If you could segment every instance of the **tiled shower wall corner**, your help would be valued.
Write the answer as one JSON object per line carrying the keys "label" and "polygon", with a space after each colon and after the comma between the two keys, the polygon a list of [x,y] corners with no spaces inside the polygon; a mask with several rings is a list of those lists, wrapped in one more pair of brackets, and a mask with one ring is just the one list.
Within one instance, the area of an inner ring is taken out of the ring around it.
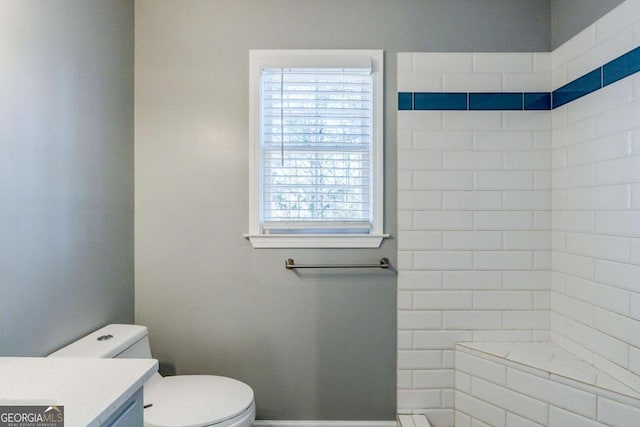
{"label": "tiled shower wall corner", "polygon": [[[433,426],[453,426],[453,345],[458,340],[550,340],[636,389],[640,389],[640,156],[640,76],[634,74],[552,111],[398,111],[399,294],[398,299],[398,413],[426,413]],[[546,92],[569,83],[640,45],[640,0],[628,0],[551,54],[406,53],[398,56],[398,91],[403,92]]]}
{"label": "tiled shower wall corner", "polygon": [[[634,74],[553,111],[553,185],[551,323],[551,340],[635,389],[640,391],[640,74]],[[640,45],[640,0],[627,1],[564,45],[553,52],[553,81],[560,85],[582,75]]]}
{"label": "tiled shower wall corner", "polygon": [[[398,413],[424,412],[435,426],[453,426],[454,346],[457,341],[480,340],[548,340],[549,312],[551,197],[551,111],[398,111],[398,236],[399,252],[398,305]],[[550,54],[407,53],[398,55],[398,91],[474,92],[551,91]]]}

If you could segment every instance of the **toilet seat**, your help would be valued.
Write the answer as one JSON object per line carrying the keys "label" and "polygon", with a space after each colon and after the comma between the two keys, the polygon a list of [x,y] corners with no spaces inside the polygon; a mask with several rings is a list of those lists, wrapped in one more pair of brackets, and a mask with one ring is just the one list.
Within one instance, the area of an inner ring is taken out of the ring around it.
{"label": "toilet seat", "polygon": [[213,426],[220,427],[234,425],[249,415],[253,416],[255,410],[253,391],[249,386],[241,382],[230,378],[208,375],[181,375],[162,378],[154,384],[145,384],[145,405],[153,405],[144,409],[144,420],[145,426],[154,427],[196,427]]}

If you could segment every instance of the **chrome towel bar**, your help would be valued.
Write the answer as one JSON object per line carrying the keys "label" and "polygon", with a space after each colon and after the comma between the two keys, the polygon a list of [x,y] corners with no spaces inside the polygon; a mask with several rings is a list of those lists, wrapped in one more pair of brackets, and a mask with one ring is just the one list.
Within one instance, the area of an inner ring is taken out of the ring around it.
{"label": "chrome towel bar", "polygon": [[381,258],[379,264],[295,264],[294,260],[290,258],[285,260],[285,268],[289,270],[293,269],[310,268],[377,268],[388,269],[390,265],[389,259],[385,257],[386,258]]}

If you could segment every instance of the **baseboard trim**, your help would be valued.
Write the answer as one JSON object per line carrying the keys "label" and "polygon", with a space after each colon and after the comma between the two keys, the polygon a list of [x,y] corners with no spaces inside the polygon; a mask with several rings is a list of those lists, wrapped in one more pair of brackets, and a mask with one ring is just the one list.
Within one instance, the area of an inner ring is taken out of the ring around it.
{"label": "baseboard trim", "polygon": [[397,427],[396,421],[331,421],[309,420],[256,420],[253,424],[254,427]]}

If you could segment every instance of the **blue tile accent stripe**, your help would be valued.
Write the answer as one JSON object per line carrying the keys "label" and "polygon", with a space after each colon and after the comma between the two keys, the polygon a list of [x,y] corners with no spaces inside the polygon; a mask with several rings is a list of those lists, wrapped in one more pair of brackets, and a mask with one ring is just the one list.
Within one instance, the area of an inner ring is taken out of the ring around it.
{"label": "blue tile accent stripe", "polygon": [[551,93],[547,92],[540,92],[536,93],[524,93],[524,110],[551,110]]}
{"label": "blue tile accent stripe", "polygon": [[603,66],[603,86],[606,86],[628,76],[640,71],[640,47],[639,47],[611,61]]}
{"label": "blue tile accent stripe", "polygon": [[551,93],[477,93],[455,92],[398,92],[398,110],[404,111],[411,110],[429,110],[444,111],[455,110],[459,111],[472,110],[550,110]]}
{"label": "blue tile accent stripe", "polygon": [[467,110],[468,106],[467,93],[418,93],[414,93],[414,110]]}
{"label": "blue tile accent stripe", "polygon": [[469,110],[523,110],[523,101],[524,93],[469,93]]}
{"label": "blue tile accent stripe", "polygon": [[401,110],[413,110],[413,93],[409,92],[401,92],[399,93],[398,94],[398,109]]}
{"label": "blue tile accent stripe", "polygon": [[553,91],[552,96],[552,106],[554,109],[564,105],[572,101],[589,94],[601,88],[602,86],[602,67],[601,67]]}
{"label": "blue tile accent stripe", "polygon": [[465,92],[398,92],[398,110],[491,110],[495,111],[516,110],[528,111],[533,110],[551,110],[562,106],[640,71],[640,47],[637,47],[600,67],[551,92],[493,92],[489,93]]}

